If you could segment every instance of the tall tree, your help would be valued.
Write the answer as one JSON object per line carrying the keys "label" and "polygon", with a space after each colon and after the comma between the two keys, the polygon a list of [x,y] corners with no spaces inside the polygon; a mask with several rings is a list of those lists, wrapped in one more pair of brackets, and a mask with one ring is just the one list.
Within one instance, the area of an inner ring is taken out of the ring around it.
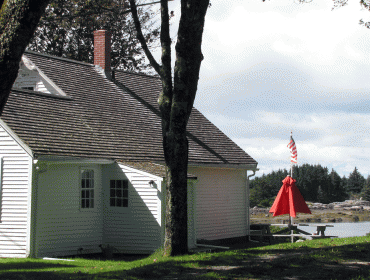
{"label": "tall tree", "polygon": [[319,185],[317,192],[317,201],[323,203],[327,203],[325,194],[323,190],[322,189],[321,185]]}
{"label": "tall tree", "polygon": [[369,175],[366,180],[365,184],[361,192],[361,196],[364,200],[369,201],[370,201],[370,175]]}
{"label": "tall tree", "polygon": [[349,193],[356,194],[360,193],[365,184],[365,179],[359,172],[356,166],[354,170],[351,174],[350,172],[347,182],[347,192]]}
{"label": "tall tree", "polygon": [[169,30],[169,13],[167,0],[161,0],[161,29],[162,65],[158,63],[150,52],[148,48],[141,30],[140,21],[138,17],[135,0],[130,0],[131,9],[139,39],[151,64],[162,80],[162,91],[158,99],[162,120],[162,130],[164,154],[166,163],[166,217],[164,255],[177,255],[188,252],[187,235],[187,178],[188,156],[188,141],[186,135],[186,129],[189,117],[192,110],[198,84],[200,67],[203,57],[201,46],[206,12],[209,5],[209,0],[181,0],[181,14],[176,45],[176,58],[174,70],[174,79],[172,79],[171,58],[171,40]]}
{"label": "tall tree", "polygon": [[319,165],[315,165],[315,175],[317,187],[317,201],[324,203],[327,203],[331,201],[329,201],[330,185],[330,179],[327,167],[322,167],[322,166],[318,164]]}
{"label": "tall tree", "polygon": [[278,192],[282,184],[282,180],[287,176],[281,177],[278,183],[272,181],[275,179],[276,174],[271,174],[265,175],[265,174],[261,177],[256,178],[250,182],[250,207],[258,206],[261,207],[271,207]]}
{"label": "tall tree", "polygon": [[[151,68],[149,64],[145,62],[145,55],[139,42],[136,37],[135,28],[128,4],[128,0],[71,0],[67,1],[63,0],[53,0],[48,6],[28,47],[29,51],[30,50],[73,59],[90,63],[93,63],[93,31],[101,29],[109,30],[112,35],[112,41],[111,66],[120,69],[138,72],[142,72]],[[150,49],[157,47],[159,39],[159,27],[154,20],[156,16],[155,12],[148,6],[142,6],[138,11],[145,39]]]}
{"label": "tall tree", "polygon": [[304,165],[298,166],[296,167],[294,172],[296,173],[295,178],[297,182],[296,184],[305,200],[314,201],[318,200],[317,199],[317,193],[319,184],[315,175],[315,166],[307,164],[302,164]]}
{"label": "tall tree", "polygon": [[330,174],[330,183],[331,187],[330,189],[330,193],[328,194],[330,202],[339,201],[344,201],[347,197],[347,196],[344,185],[346,181],[344,176],[344,179],[341,179],[341,178],[337,172],[332,169],[331,173]]}
{"label": "tall tree", "polygon": [[20,0],[16,1],[6,0],[0,0],[0,84],[0,115],[1,115],[9,95],[12,86],[17,76],[19,68],[19,64],[23,53],[26,48],[49,1],[50,0]]}

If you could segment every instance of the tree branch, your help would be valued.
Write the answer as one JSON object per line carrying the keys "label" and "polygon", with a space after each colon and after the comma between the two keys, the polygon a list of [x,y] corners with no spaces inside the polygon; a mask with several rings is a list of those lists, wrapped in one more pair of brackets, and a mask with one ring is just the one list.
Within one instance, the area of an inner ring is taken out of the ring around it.
{"label": "tree branch", "polygon": [[169,27],[169,20],[168,5],[167,0],[162,0],[161,3],[161,35],[160,40],[161,38],[162,54],[162,64],[165,72],[166,78],[166,79],[170,78],[172,81],[171,76],[171,41]]}
{"label": "tree branch", "polygon": [[[161,3],[161,1],[156,1],[158,2],[153,2],[149,3],[136,5],[137,7],[142,6],[150,5],[157,4]],[[175,0],[167,0],[167,2],[173,1]]]}
{"label": "tree branch", "polygon": [[172,104],[173,92],[172,78],[171,63],[171,41],[169,27],[169,20],[168,5],[167,0],[161,0],[161,40],[162,54],[161,58],[162,62],[162,70],[163,74],[162,79],[162,91],[160,94],[158,101],[159,105],[162,115],[162,132],[163,134],[167,133],[169,129],[171,108]]}
{"label": "tree branch", "polygon": [[[60,15],[62,16],[55,17],[55,20],[60,20],[67,19],[71,20],[85,15],[86,10],[83,6],[76,14],[64,15]],[[114,9],[112,8],[108,8],[101,5],[97,5],[97,8],[109,12],[114,12]],[[162,3],[159,1],[156,2],[154,2],[142,4],[135,4],[137,8],[138,7],[146,6],[150,5]],[[120,16],[131,13],[131,9],[129,6],[129,9],[124,10],[119,13]],[[94,15],[98,15],[102,12],[98,11],[95,13],[89,13],[89,16]],[[168,2],[171,1],[175,1],[173,0],[167,0]],[[89,12],[91,12],[91,9],[89,9]],[[0,0],[0,4],[1,2],[1,0]],[[1,3],[0,6],[1,8]]]}
{"label": "tree branch", "polygon": [[150,63],[158,74],[162,77],[162,68],[157,62],[150,51],[148,47],[144,37],[141,29],[141,25],[139,20],[135,0],[129,0],[130,4],[131,11],[135,26],[137,33],[137,37],[140,42],[145,53]]}

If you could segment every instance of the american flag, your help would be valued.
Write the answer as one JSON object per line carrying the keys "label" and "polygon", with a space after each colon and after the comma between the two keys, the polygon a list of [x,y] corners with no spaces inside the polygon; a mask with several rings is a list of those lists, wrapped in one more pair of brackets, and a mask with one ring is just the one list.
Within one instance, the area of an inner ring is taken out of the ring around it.
{"label": "american flag", "polygon": [[290,137],[290,141],[288,145],[286,146],[290,149],[291,155],[291,162],[293,163],[297,163],[297,151],[295,143],[293,139],[292,134]]}

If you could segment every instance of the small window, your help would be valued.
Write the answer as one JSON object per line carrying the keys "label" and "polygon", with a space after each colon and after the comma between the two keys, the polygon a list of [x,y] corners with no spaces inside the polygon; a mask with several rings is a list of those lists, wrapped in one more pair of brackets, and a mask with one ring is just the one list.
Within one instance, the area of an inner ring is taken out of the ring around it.
{"label": "small window", "polygon": [[20,87],[23,89],[30,90],[34,91],[34,87]]}
{"label": "small window", "polygon": [[113,207],[128,207],[128,181],[126,180],[111,180],[110,183],[110,206]]}
{"label": "small window", "polygon": [[81,173],[81,208],[94,208],[94,170],[82,170]]}

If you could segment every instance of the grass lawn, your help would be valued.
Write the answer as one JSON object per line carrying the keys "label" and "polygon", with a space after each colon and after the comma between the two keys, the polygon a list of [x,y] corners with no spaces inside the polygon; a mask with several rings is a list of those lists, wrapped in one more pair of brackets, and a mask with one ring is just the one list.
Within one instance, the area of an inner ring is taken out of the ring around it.
{"label": "grass lawn", "polygon": [[0,280],[26,280],[43,279],[47,280],[82,279],[110,280],[121,279],[253,279],[370,279],[370,236],[336,239],[325,239],[301,242],[292,244],[288,243],[256,247],[256,243],[251,243],[255,247],[244,248],[212,253],[198,253],[178,257],[162,258],[159,253],[149,256],[120,256],[113,260],[101,260],[94,258],[69,258],[74,261],[30,259],[0,259]]}

